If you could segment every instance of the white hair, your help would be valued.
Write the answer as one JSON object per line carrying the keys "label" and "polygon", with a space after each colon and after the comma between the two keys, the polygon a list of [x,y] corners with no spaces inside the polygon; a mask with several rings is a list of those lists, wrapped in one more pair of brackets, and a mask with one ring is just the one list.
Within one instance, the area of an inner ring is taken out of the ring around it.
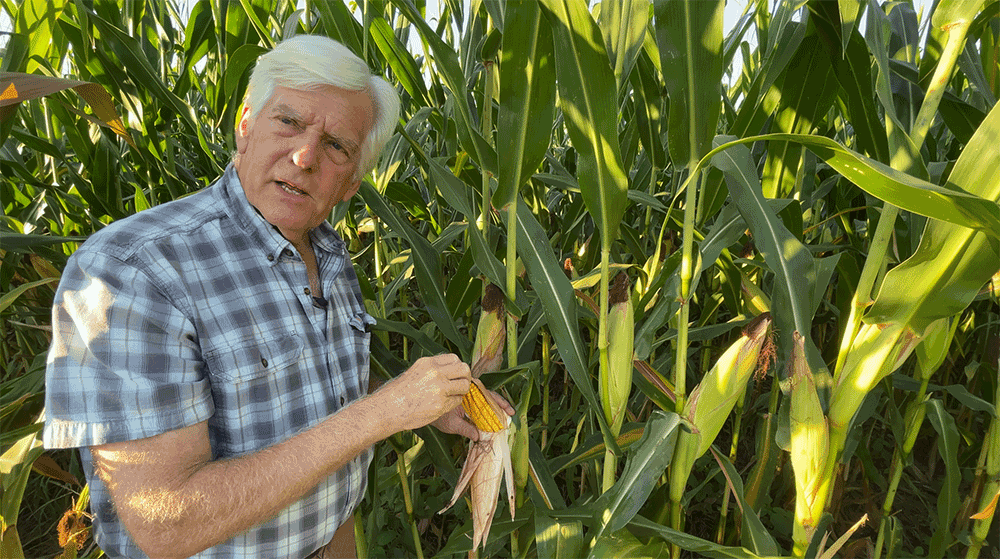
{"label": "white hair", "polygon": [[277,86],[304,91],[328,85],[352,91],[367,90],[372,100],[374,111],[372,128],[361,145],[357,170],[354,179],[358,180],[373,167],[378,156],[394,131],[400,112],[399,95],[393,87],[379,76],[372,75],[367,64],[342,44],[327,37],[316,35],[298,35],[282,41],[271,50],[260,57],[252,73],[244,102],[249,109],[248,118],[253,119],[258,111],[268,102]]}

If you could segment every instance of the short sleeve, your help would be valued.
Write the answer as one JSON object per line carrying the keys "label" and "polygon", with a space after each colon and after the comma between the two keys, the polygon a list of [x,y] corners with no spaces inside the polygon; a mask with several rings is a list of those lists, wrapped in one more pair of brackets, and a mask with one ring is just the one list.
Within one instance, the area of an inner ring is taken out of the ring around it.
{"label": "short sleeve", "polygon": [[71,257],[63,274],[53,305],[53,338],[48,355],[46,373],[46,414],[43,441],[47,448],[81,447],[145,438],[208,420],[214,412],[211,388],[202,358],[194,325],[155,281],[136,265],[97,250],[88,250],[85,245]]}

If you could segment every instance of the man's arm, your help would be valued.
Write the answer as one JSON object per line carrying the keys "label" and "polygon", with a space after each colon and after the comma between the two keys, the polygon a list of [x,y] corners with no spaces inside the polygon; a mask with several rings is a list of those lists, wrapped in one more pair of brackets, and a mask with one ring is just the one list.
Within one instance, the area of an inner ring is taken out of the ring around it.
{"label": "man's arm", "polygon": [[139,547],[151,557],[186,557],[226,540],[270,518],[302,496],[365,449],[396,432],[429,424],[459,405],[470,384],[470,369],[453,354],[422,358],[400,376],[385,384],[380,390],[351,404],[312,428],[271,447],[236,458],[212,461],[206,422],[138,440],[91,447],[95,471],[108,487],[120,518]]}

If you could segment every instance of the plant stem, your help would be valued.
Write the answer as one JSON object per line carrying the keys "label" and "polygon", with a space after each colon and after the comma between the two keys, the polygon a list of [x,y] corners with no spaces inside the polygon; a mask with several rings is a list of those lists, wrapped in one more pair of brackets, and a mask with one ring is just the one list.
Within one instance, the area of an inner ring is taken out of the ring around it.
{"label": "plant stem", "polygon": [[543,407],[542,414],[542,426],[541,443],[540,448],[544,450],[546,446],[548,431],[549,419],[550,369],[550,342],[548,330],[543,328],[541,333],[542,335],[542,378],[543,390],[542,403]]}
{"label": "plant stem", "polygon": [[[608,326],[609,299],[610,251],[610,246],[602,246],[600,273],[600,308],[598,342],[600,375],[606,378],[611,375],[609,355]],[[605,452],[602,482],[602,491],[607,492],[614,483],[617,466],[617,458],[609,447]],[[614,402],[604,402],[605,410],[614,407]],[[612,424],[612,433],[615,437],[619,434]],[[609,426],[612,422],[612,418],[608,417]],[[603,413],[602,409],[597,413]]]}
{"label": "plant stem", "polygon": [[[982,451],[986,459],[985,471],[980,473],[987,481],[984,485],[981,495],[978,510],[983,511],[988,507],[994,497],[1000,489],[1000,417],[1000,383],[998,383],[994,403],[997,414],[992,419],[987,436],[983,440]],[[970,543],[965,559],[974,559],[978,557],[996,513],[995,508],[992,513],[983,518],[976,519],[971,531]]]}
{"label": "plant stem", "polygon": [[[745,394],[739,398],[735,410],[732,440],[729,457],[731,462],[735,464],[740,432],[741,427]],[[720,519],[717,530],[716,542],[721,545],[724,545],[724,540],[728,515],[728,508],[730,497],[730,492],[727,488],[724,494]]]}
{"label": "plant stem", "polygon": [[[684,217],[682,236],[682,255],[680,275],[681,284],[680,289],[681,306],[679,312],[674,381],[677,413],[683,414],[686,406],[686,376],[687,350],[689,343],[689,322],[694,259],[693,255],[694,223],[696,208],[696,192],[701,176],[696,176],[690,181],[685,194]],[[693,160],[688,165],[688,169],[693,169],[697,164],[697,160]]]}
{"label": "plant stem", "polygon": [[901,448],[895,451],[892,463],[892,470],[890,482],[882,509],[882,515],[875,550],[875,559],[880,559],[885,532],[888,528],[889,517],[892,511],[892,505],[900,482],[903,469],[915,443],[916,438],[922,424],[926,410],[925,401],[926,390],[929,382],[929,374],[922,379],[921,386],[915,399],[908,404],[904,418],[908,418],[905,422],[907,431],[905,440]]}
{"label": "plant stem", "polygon": [[[870,303],[876,275],[886,263],[889,244],[899,209],[887,203],[883,207],[854,298],[835,368],[835,382],[842,377],[847,356],[860,329],[862,311]],[[956,62],[965,45],[965,39],[972,21],[961,21],[947,27],[947,41],[929,85],[928,89],[911,131],[912,149],[919,150],[937,113],[944,91],[955,67]],[[832,488],[833,484],[829,482],[835,471],[847,438],[850,421],[846,421],[843,425],[831,423],[829,453],[824,473],[828,477],[827,486]],[[894,156],[891,162],[893,168],[912,174],[919,167],[920,153],[908,153]]]}
{"label": "plant stem", "polygon": [[405,454],[397,452],[397,468],[400,480],[404,498],[405,511],[411,528],[411,531],[418,559],[423,559],[423,553],[417,525],[413,516],[413,505],[409,487],[407,469],[405,463]]}

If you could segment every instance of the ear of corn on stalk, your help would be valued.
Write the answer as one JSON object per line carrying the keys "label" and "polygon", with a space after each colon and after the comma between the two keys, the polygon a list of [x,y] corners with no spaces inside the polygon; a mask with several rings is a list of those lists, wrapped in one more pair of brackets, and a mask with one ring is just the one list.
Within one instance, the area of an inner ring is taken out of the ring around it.
{"label": "ear of corn on stalk", "polygon": [[479,429],[479,440],[472,443],[451,500],[441,513],[453,507],[468,486],[470,490],[471,509],[473,520],[473,550],[487,542],[491,525],[497,506],[502,476],[505,480],[511,520],[515,513],[513,478],[510,444],[510,419],[499,407],[486,392],[485,388],[478,379],[473,379],[473,383],[462,404],[466,413]]}
{"label": "ear of corn on stalk", "polygon": [[608,331],[608,368],[601,370],[600,381],[601,398],[605,415],[613,433],[617,436],[623,423],[626,407],[632,384],[634,333],[633,309],[630,294],[630,285],[627,273],[621,272],[614,278],[612,287],[609,292]]}
{"label": "ear of corn on stalk", "polygon": [[868,393],[877,383],[897,369],[907,358],[921,340],[907,325],[894,324],[863,324],[855,337],[843,366],[836,374],[830,401],[829,419],[831,428],[839,430],[845,429]]}
{"label": "ear of corn on stalk", "polygon": [[506,339],[506,326],[504,322],[504,295],[498,287],[492,284],[487,284],[482,302],[482,309],[472,356],[472,376],[478,379],[482,374],[498,370],[503,360],[503,351]]}
{"label": "ear of corn on stalk", "polygon": [[694,457],[699,457],[707,451],[720,431],[740,396],[744,393],[747,383],[757,368],[758,361],[761,356],[761,350],[769,340],[769,329],[772,321],[770,313],[763,313],[745,327],[740,338],[729,347],[691,393],[686,407],[684,415],[698,439],[697,451]]}
{"label": "ear of corn on stalk", "polygon": [[687,429],[680,430],[671,464],[669,496],[672,504],[673,528],[680,529],[680,505],[694,461],[707,451],[718,434],[739,398],[744,392],[748,381],[757,369],[763,348],[768,347],[763,356],[770,358],[772,352],[769,335],[769,331],[772,319],[770,313],[763,313],[744,327],[740,337],[723,354],[692,392],[682,413]]}
{"label": "ear of corn on stalk", "polygon": [[824,472],[829,450],[829,427],[817,393],[813,374],[806,359],[804,339],[798,332],[793,332],[794,344],[790,366],[791,370],[790,431],[790,458],[794,474],[796,490],[796,504],[793,531],[793,556],[803,557],[807,549],[824,510],[829,480],[825,477]]}

